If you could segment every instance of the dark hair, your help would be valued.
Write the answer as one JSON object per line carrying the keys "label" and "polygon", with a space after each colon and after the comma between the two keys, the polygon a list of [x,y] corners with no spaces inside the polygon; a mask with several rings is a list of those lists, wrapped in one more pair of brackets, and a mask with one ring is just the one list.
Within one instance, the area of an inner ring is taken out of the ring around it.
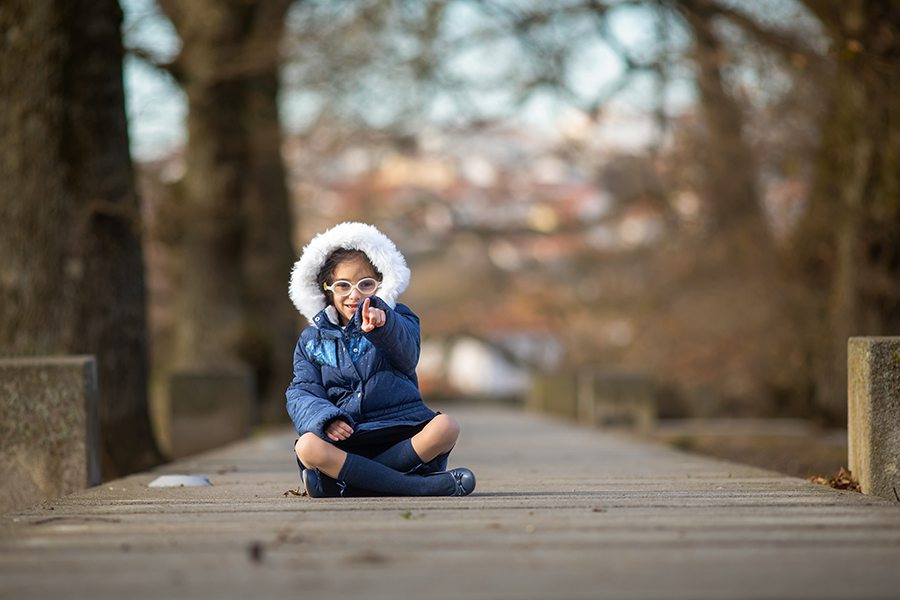
{"label": "dark hair", "polygon": [[319,287],[323,292],[325,296],[327,304],[332,304],[333,298],[332,292],[322,289],[323,285],[333,283],[334,272],[340,263],[349,260],[363,260],[371,267],[376,277],[379,281],[383,280],[383,276],[363,251],[345,248],[338,248],[329,255],[318,272],[316,278],[317,283]]}

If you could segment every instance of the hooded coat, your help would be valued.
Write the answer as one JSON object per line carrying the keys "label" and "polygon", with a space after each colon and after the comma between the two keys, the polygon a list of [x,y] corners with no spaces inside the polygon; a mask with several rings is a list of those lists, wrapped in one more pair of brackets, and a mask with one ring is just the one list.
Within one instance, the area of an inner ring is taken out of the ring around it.
{"label": "hooded coat", "polygon": [[[406,306],[395,301],[408,284],[410,273],[403,257],[391,240],[373,226],[361,223],[342,223],[316,236],[304,249],[292,272],[289,293],[294,305],[311,324],[301,334],[293,356],[294,377],[286,392],[287,410],[299,435],[311,432],[326,440],[324,430],[332,420],[344,419],[357,433],[395,425],[414,425],[430,419],[437,414],[425,406],[419,391],[415,369],[419,358],[420,334],[418,317]],[[378,295],[370,296],[370,306],[383,310],[386,315],[385,324],[368,332],[361,331],[362,302],[352,320],[341,328],[336,309],[329,304],[316,276],[331,253],[340,248],[362,250],[383,277]]]}

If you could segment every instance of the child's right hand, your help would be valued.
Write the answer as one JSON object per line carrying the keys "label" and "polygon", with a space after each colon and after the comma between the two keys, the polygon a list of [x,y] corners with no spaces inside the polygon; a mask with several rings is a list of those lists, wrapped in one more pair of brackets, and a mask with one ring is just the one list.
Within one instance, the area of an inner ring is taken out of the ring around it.
{"label": "child's right hand", "polygon": [[384,326],[386,322],[386,314],[383,310],[376,308],[370,308],[370,298],[366,298],[363,304],[361,312],[361,331],[368,333],[376,328]]}
{"label": "child's right hand", "polygon": [[336,419],[326,426],[325,433],[332,441],[341,441],[350,437],[354,431],[352,427],[341,419]]}

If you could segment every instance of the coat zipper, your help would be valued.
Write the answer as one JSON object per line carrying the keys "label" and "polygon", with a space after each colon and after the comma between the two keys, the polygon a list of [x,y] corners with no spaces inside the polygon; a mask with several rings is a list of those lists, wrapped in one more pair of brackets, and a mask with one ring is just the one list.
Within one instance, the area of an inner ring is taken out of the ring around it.
{"label": "coat zipper", "polygon": [[355,362],[353,361],[351,351],[347,342],[348,337],[346,332],[341,331],[341,341],[347,356],[360,382],[360,391],[358,392],[359,406],[359,413],[361,419],[364,415],[363,408],[363,396],[364,380]]}

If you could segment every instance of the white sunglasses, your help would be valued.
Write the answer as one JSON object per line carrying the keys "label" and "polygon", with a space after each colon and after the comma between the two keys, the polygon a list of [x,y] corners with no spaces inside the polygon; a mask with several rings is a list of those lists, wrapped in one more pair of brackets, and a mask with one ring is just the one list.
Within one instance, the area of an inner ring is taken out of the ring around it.
{"label": "white sunglasses", "polygon": [[375,279],[367,277],[360,280],[355,285],[346,280],[341,280],[335,281],[330,287],[323,282],[323,289],[327,291],[332,291],[336,296],[341,297],[348,296],[354,288],[361,294],[365,296],[371,296],[380,287],[381,283]]}

